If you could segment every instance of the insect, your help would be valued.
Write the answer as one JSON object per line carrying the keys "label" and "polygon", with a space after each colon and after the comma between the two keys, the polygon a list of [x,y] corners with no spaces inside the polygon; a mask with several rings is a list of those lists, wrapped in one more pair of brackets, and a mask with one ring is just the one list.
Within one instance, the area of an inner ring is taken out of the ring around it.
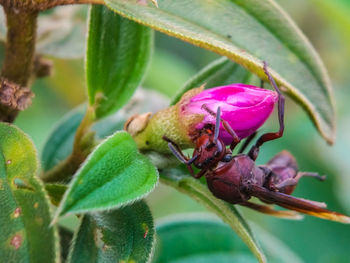
{"label": "insect", "polygon": [[[326,219],[350,224],[350,218],[339,213],[327,210],[325,203],[308,200],[291,196],[300,178],[305,177],[313,177],[322,181],[326,178],[315,173],[299,172],[295,158],[287,151],[280,152],[265,165],[256,165],[255,161],[258,156],[260,148],[264,143],[282,137],[284,130],[284,97],[267,69],[267,65],[264,61],[264,71],[273,87],[278,94],[278,109],[279,131],[262,134],[247,153],[243,153],[256,134],[249,136],[242,146],[237,155],[232,154],[233,149],[239,144],[241,140],[227,122],[220,117],[220,107],[214,112],[205,105],[201,107],[217,119],[215,125],[209,124],[202,128],[193,139],[196,145],[191,158],[186,157],[176,143],[164,136],[163,139],[168,142],[169,148],[180,161],[186,165],[191,175],[195,178],[206,177],[208,188],[216,197],[230,203],[242,205],[261,212],[284,218],[301,218],[298,212]],[[223,142],[219,137],[219,131],[220,123],[233,139],[228,149]],[[275,210],[268,206],[249,201],[250,197],[256,197],[266,204],[275,204],[290,210]],[[200,169],[199,173],[194,173],[192,165]]]}

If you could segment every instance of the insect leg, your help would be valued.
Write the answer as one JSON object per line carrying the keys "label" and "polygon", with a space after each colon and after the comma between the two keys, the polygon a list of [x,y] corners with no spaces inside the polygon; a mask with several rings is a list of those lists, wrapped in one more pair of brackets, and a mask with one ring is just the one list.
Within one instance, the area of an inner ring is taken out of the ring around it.
{"label": "insect leg", "polygon": [[199,157],[196,155],[194,156],[190,159],[183,154],[183,153],[177,144],[169,138],[165,136],[163,136],[163,140],[167,141],[168,142],[168,146],[171,151],[179,161],[186,165],[191,175],[194,176],[194,172],[191,166],[191,164]]}
{"label": "insect leg", "polygon": [[279,125],[280,127],[278,131],[273,133],[266,133],[260,136],[256,143],[251,149],[248,154],[250,158],[254,159],[255,161],[258,155],[260,146],[264,143],[268,141],[277,139],[281,137],[282,137],[284,130],[284,111],[285,99],[283,95],[279,89],[276,83],[270,74],[267,69],[267,64],[268,63],[264,62],[264,71],[268,78],[271,84],[274,88],[278,95],[278,113]]}
{"label": "insect leg", "polygon": [[287,179],[277,184],[273,185],[274,187],[275,188],[279,190],[286,187],[290,186],[294,186],[297,185],[298,181],[297,179],[293,178],[287,178]]}
{"label": "insect leg", "polygon": [[278,210],[271,208],[271,206],[258,204],[252,202],[246,201],[247,202],[240,203],[238,204],[244,206],[262,213],[277,217],[282,218],[288,219],[299,220],[303,218],[303,216],[298,213],[294,211]]}
{"label": "insect leg", "polygon": [[323,181],[327,178],[324,176],[320,176],[319,174],[310,172],[298,172],[296,176],[293,178],[288,178],[285,180],[273,186],[275,189],[282,190],[280,189],[290,186],[296,186],[301,177],[305,176],[312,177],[313,177],[321,181]]}
{"label": "insect leg", "polygon": [[297,176],[294,179],[298,181],[301,177],[313,177],[318,180],[323,181],[326,179],[326,176],[321,176],[317,173],[311,172],[298,172]]}
{"label": "insect leg", "polygon": [[194,178],[198,179],[202,177],[207,171],[206,169],[204,169],[200,170],[197,174],[191,174]]}
{"label": "insect leg", "polygon": [[[213,112],[213,111],[208,108],[206,104],[203,104],[202,107],[205,110],[210,114],[215,117],[217,118],[217,123],[219,118],[225,130],[232,136],[233,140],[230,146],[230,148],[232,151],[235,147],[241,140],[237,135],[229,124],[229,123],[224,120],[219,116]],[[215,130],[219,128],[217,128],[218,125],[216,124]],[[218,112],[220,112],[219,109]]]}
{"label": "insect leg", "polygon": [[249,144],[255,137],[257,134],[257,132],[255,132],[252,134],[245,140],[238,153],[243,153],[246,148]]}

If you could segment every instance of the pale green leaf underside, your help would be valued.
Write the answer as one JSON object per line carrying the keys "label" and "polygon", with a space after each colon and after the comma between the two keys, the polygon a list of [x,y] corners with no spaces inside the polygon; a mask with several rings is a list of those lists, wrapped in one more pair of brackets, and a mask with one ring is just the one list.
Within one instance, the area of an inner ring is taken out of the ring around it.
{"label": "pale green leaf underside", "polygon": [[42,263],[58,262],[59,254],[57,232],[56,227],[49,227],[51,220],[51,216],[48,201],[42,185],[36,176],[38,167],[38,162],[36,152],[32,141],[21,131],[15,127],[4,123],[0,123],[0,223],[1,227],[0,244],[0,256],[1,262],[44,262]]}
{"label": "pale green leaf underside", "polygon": [[140,201],[133,204],[113,211],[94,214],[93,216],[85,215],[79,229],[75,235],[68,262],[75,263],[84,263],[133,262],[148,262],[150,258],[154,242],[154,228],[152,215],[147,205],[144,201]]}
{"label": "pale green leaf underside", "polygon": [[235,61],[260,77],[267,80],[262,68],[262,61],[266,61],[270,66],[270,71],[279,84],[286,88],[286,93],[303,106],[307,111],[322,135],[329,143],[333,142],[335,129],[333,97],[330,82],[321,60],[311,45],[302,33],[284,11],[272,0],[194,0],[190,1],[184,0],[158,0],[159,8],[155,8],[153,4],[142,5],[136,0],[105,0],[106,4],[116,12],[128,18],[170,35],[225,56]]}
{"label": "pale green leaf underside", "polygon": [[158,173],[156,169],[146,157],[138,153],[136,145],[131,136],[125,132],[117,132],[101,143],[90,155],[77,172],[71,184],[62,201],[57,215],[82,212],[99,211],[119,207],[130,203],[143,197],[153,190],[158,180]]}

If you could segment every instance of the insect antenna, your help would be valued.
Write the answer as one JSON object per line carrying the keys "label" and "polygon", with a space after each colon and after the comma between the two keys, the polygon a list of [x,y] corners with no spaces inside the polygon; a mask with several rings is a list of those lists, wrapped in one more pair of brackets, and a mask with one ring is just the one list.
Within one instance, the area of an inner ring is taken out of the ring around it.
{"label": "insect antenna", "polygon": [[220,121],[221,111],[220,107],[217,108],[216,119],[215,131],[214,136],[214,143],[217,144],[217,140],[219,135],[220,125]]}

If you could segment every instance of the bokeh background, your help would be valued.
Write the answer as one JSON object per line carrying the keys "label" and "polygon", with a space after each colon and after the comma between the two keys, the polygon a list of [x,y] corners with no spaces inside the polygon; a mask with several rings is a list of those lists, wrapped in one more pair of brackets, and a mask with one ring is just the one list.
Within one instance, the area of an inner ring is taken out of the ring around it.
{"label": "bokeh background", "polygon": [[[330,209],[350,214],[350,86],[350,0],[278,0],[279,4],[289,13],[309,39],[320,54],[331,76],[336,99],[337,123],[337,139],[335,145],[329,146],[322,139],[303,110],[291,100],[286,101],[286,130],[283,138],[264,145],[257,163],[265,163],[275,154],[283,149],[287,149],[296,156],[301,170],[318,172],[327,175],[327,179],[324,183],[308,178],[301,180],[295,192],[295,196],[326,202]],[[33,88],[36,96],[31,107],[19,115],[16,124],[33,138],[40,155],[44,144],[55,124],[62,116],[86,100],[84,77],[84,44],[87,7],[61,7],[46,13],[54,16],[56,20],[48,19],[39,24],[40,48],[48,54],[57,52],[56,47],[45,44],[50,37],[62,37],[58,40],[70,46],[70,53],[61,51],[65,58],[59,59],[48,56],[54,63],[54,75],[48,78],[37,80]],[[303,221],[280,220],[241,208],[243,214],[262,229],[280,240],[293,251],[303,262],[350,262],[350,226],[306,216]],[[143,84],[143,88],[156,90],[164,95],[165,100],[174,96],[187,80],[207,64],[219,56],[157,32],[152,62]],[[183,195],[168,187],[160,185],[147,199],[156,220],[166,216],[185,213],[206,212],[205,208]],[[262,130],[276,129],[277,118],[274,114]],[[51,36],[44,33],[49,27],[56,27],[61,36]],[[266,237],[258,231],[255,235],[263,244]],[[3,54],[3,48],[0,44],[0,59]],[[74,222],[68,220],[68,225],[74,226]]]}

